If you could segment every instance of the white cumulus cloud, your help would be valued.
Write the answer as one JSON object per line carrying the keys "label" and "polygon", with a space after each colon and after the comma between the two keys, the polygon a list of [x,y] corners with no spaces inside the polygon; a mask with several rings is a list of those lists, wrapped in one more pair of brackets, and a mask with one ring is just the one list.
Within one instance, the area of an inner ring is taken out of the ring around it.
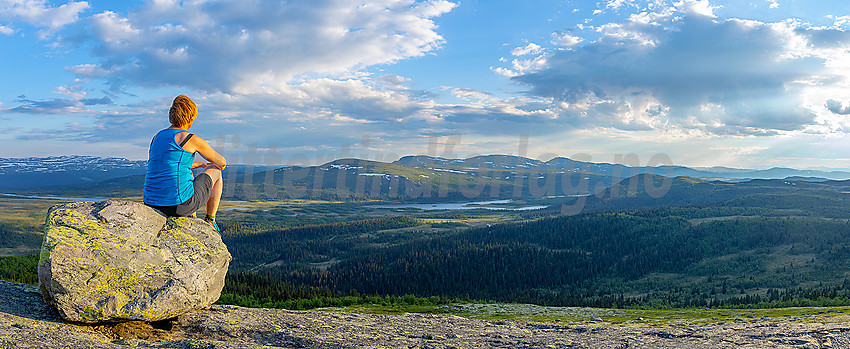
{"label": "white cumulus cloud", "polygon": [[137,10],[124,14],[108,11],[94,15],[91,21],[95,43],[94,53],[104,60],[97,64],[110,73],[110,82],[125,82],[147,87],[174,86],[194,88],[199,90],[246,94],[263,91],[271,93],[285,89],[286,84],[317,76],[333,77],[350,76],[365,67],[394,62],[427,54],[439,48],[444,41],[432,19],[453,9],[457,4],[443,0],[422,1],[396,0],[371,1],[362,3],[343,0],[332,0],[320,2],[285,2],[266,0],[245,2],[213,1],[181,2],[160,0],[147,3]]}
{"label": "white cumulus cloud", "polygon": [[525,46],[517,47],[510,51],[513,56],[520,56],[538,54],[542,52],[543,48],[535,43],[530,43]]}
{"label": "white cumulus cloud", "polygon": [[622,7],[627,6],[634,6],[635,0],[610,0],[606,3],[605,8],[607,9],[618,10]]}
{"label": "white cumulus cloud", "polygon": [[564,50],[552,52],[536,65],[522,64],[515,59],[509,67],[492,68],[496,72],[511,77],[516,82],[529,87],[528,94],[549,101],[561,122],[584,128],[609,127],[627,130],[656,130],[668,132],[697,132],[709,135],[768,135],[791,131],[804,131],[823,121],[821,115],[842,114],[847,108],[837,101],[847,99],[847,95],[825,95],[826,91],[838,90],[850,82],[841,62],[850,62],[848,33],[838,28],[810,28],[796,20],[773,23],[736,19],[718,19],[713,12],[717,7],[704,0],[685,0],[674,3],[674,7],[659,7],[655,10],[632,14],[625,21],[606,23],[590,29],[598,33],[598,39]]}
{"label": "white cumulus cloud", "polygon": [[562,47],[572,47],[577,45],[583,41],[582,39],[576,36],[571,35],[566,32],[556,32],[552,34],[552,44]]}
{"label": "white cumulus cloud", "polygon": [[681,0],[673,5],[681,12],[685,14],[693,14],[705,16],[710,17],[714,17],[714,10],[720,7],[718,6],[712,6],[708,0]]}
{"label": "white cumulus cloud", "polygon": [[[70,2],[57,6],[53,6],[44,0],[0,0],[0,21],[13,22],[21,22],[45,29],[41,36],[44,36],[57,30],[64,26],[78,21],[82,12],[90,8],[89,2],[79,1]],[[3,28],[11,29],[10,27],[4,26],[0,26],[0,33],[9,34]]]}

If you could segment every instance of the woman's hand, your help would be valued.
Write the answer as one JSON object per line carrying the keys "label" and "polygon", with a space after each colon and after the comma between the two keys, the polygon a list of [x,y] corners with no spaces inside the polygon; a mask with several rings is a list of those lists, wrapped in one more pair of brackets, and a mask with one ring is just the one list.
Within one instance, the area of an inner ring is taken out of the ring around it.
{"label": "woman's hand", "polygon": [[191,169],[200,168],[204,168],[210,165],[212,163],[206,162],[193,162]]}

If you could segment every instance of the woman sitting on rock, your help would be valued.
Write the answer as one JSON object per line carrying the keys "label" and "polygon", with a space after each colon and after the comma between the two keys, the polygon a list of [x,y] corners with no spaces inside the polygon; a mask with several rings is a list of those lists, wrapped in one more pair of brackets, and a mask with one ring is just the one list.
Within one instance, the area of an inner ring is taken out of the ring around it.
{"label": "woman sitting on rock", "polygon": [[[188,96],[180,95],[175,98],[169,112],[170,127],[160,131],[154,137],[150,146],[144,185],[143,200],[145,204],[154,208],[169,216],[193,216],[202,205],[206,205],[206,215],[205,220],[218,230],[215,220],[223,187],[221,171],[226,167],[226,159],[216,151],[202,138],[186,131],[191,127],[197,115],[197,106]],[[191,169],[204,167],[204,171],[194,178]],[[197,151],[206,162],[194,162],[194,155]]]}

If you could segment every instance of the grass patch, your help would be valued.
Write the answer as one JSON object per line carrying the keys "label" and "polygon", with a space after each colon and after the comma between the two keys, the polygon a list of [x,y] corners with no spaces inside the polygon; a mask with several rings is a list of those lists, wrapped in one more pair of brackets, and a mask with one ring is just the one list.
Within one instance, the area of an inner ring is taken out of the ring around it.
{"label": "grass patch", "polygon": [[53,206],[67,201],[56,200],[19,198],[7,197],[0,196],[0,237],[0,256],[10,256],[31,254],[38,251],[41,245],[44,225],[48,209]]}
{"label": "grass patch", "polygon": [[540,323],[615,326],[683,327],[732,323],[820,322],[825,323],[845,322],[849,319],[850,307],[805,307],[762,309],[619,309],[568,307],[548,307],[529,304],[469,303],[454,303],[445,305],[416,305],[396,304],[392,305],[360,304],[342,307],[322,308],[318,310],[375,314],[428,313],[443,314],[450,314],[472,319],[495,320],[511,320]]}

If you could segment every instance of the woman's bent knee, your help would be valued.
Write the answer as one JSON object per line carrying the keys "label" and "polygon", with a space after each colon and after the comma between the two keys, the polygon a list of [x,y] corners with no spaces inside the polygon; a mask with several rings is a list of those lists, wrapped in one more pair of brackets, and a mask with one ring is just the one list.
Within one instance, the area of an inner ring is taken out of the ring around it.
{"label": "woman's bent knee", "polygon": [[221,173],[222,171],[215,165],[209,165],[204,169],[203,173],[209,175],[213,182],[214,183],[217,181],[221,180],[222,175]]}

